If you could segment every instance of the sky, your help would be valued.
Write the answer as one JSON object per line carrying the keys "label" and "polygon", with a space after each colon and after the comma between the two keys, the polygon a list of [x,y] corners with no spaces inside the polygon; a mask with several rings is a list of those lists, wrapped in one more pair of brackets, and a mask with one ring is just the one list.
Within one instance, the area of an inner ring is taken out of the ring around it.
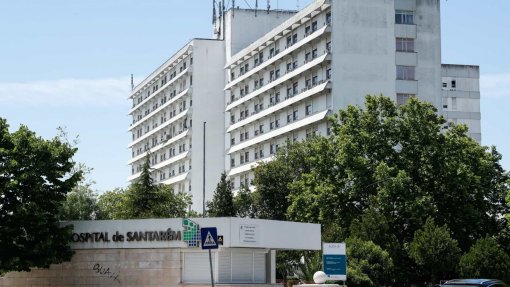
{"label": "sky", "polygon": [[[130,75],[134,74],[135,84],[139,82],[193,38],[209,38],[212,32],[211,22],[212,12],[210,0],[44,0],[0,0],[0,117],[6,118],[14,132],[22,123],[44,138],[52,138],[58,134],[57,127],[64,127],[70,139],[78,137],[78,152],[74,159],[94,169],[88,178],[96,182],[94,188],[100,192],[126,186],[130,170],[127,162],[132,155],[127,147],[130,141],[128,112],[131,105],[128,100],[130,89]],[[510,57],[506,56],[510,48],[510,17],[506,16],[510,8],[510,0],[442,0],[442,63],[480,65],[481,81],[482,145],[494,145],[503,156],[502,166],[510,171]],[[313,0],[271,0],[272,8],[291,9],[302,8]],[[235,5],[254,6],[255,0],[237,0]],[[262,0],[259,5],[265,6],[266,1]]]}

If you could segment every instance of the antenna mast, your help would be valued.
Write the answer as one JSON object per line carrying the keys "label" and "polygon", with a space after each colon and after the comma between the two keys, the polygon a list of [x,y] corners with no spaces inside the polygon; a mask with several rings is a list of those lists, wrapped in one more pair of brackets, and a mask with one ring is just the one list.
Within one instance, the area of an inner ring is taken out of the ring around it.
{"label": "antenna mast", "polygon": [[131,74],[131,86],[132,92],[134,89],[134,83],[133,74]]}
{"label": "antenna mast", "polygon": [[214,25],[216,22],[216,1],[214,0],[212,1],[213,7],[212,23]]}

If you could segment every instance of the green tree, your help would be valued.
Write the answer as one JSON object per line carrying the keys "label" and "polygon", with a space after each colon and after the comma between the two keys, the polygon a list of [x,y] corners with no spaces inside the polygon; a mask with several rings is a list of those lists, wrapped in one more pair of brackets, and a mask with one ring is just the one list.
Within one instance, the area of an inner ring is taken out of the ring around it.
{"label": "green tree", "polygon": [[307,283],[313,283],[313,275],[318,271],[322,270],[322,257],[320,252],[313,251],[309,251],[303,253],[297,265],[296,269],[295,274],[300,281]]}
{"label": "green tree", "polygon": [[[380,96],[367,96],[364,108],[351,106],[331,116],[331,137],[315,137],[280,149],[273,162],[259,165],[255,171],[255,183],[260,196],[259,205],[262,218],[268,218],[321,223],[325,230],[344,228],[343,234],[348,236],[351,231],[365,238],[378,241],[384,249],[388,249],[397,266],[396,285],[412,284],[408,280],[416,271],[416,266],[401,248],[413,241],[416,230],[420,229],[430,216],[440,226],[447,225],[462,251],[466,251],[477,239],[498,234],[506,224],[503,215],[508,213],[509,207],[505,205],[505,195],[509,188],[509,174],[503,170],[500,164],[501,156],[495,149],[481,146],[467,135],[467,128],[462,125],[451,125],[445,130],[446,121],[431,104],[412,99],[398,107],[391,99]],[[365,218],[367,209],[375,209],[380,217],[372,220],[384,219],[384,224],[375,234],[368,234],[368,229],[358,224],[377,224]],[[396,253],[391,246],[387,240],[396,241]],[[384,238],[384,233],[394,235],[394,238]]]}
{"label": "green tree", "polygon": [[358,238],[365,241],[371,241],[380,246],[392,254],[397,251],[395,250],[400,248],[396,236],[392,232],[387,220],[380,212],[373,208],[367,208],[359,219],[354,219],[349,229],[351,238],[352,237]]}
{"label": "green tree", "polygon": [[347,254],[347,271],[348,275],[347,280],[347,286],[365,286],[376,286],[391,285],[392,282],[391,277],[393,269],[393,262],[388,252],[384,250],[379,246],[370,241],[366,241],[356,238],[350,238],[346,240]]}
{"label": "green tree", "polygon": [[66,196],[65,200],[62,205],[59,212],[59,220],[91,220],[96,219],[99,209],[97,203],[97,194],[92,190],[90,186],[86,185],[79,184],[70,192]]}
{"label": "green tree", "polygon": [[460,258],[459,269],[461,276],[472,278],[495,278],[510,282],[510,256],[504,252],[494,239],[488,237],[479,240],[471,247],[469,251]]}
{"label": "green tree", "polygon": [[258,216],[257,208],[256,203],[258,194],[257,191],[253,192],[247,187],[241,184],[240,190],[234,198],[234,205],[236,212],[236,216],[241,217],[257,218]]}
{"label": "green tree", "polygon": [[420,273],[424,276],[423,278],[426,282],[437,283],[441,280],[448,279],[452,279],[455,275],[455,270],[459,262],[460,254],[460,249],[457,241],[450,236],[450,231],[446,225],[440,227],[435,225],[434,220],[429,218],[423,227],[415,232],[413,241],[410,243],[408,252],[410,256],[420,268]]}
{"label": "green tree", "polygon": [[217,186],[214,192],[212,201],[207,202],[207,212],[210,217],[231,217],[236,216],[236,210],[234,204],[234,199],[232,189],[231,181],[227,177],[225,171],[221,175],[220,181]]}
{"label": "green tree", "polygon": [[105,192],[98,197],[98,210],[97,219],[104,220],[113,220],[128,219],[130,218],[129,211],[127,205],[127,193],[125,189],[120,188],[116,188],[113,190]]}
{"label": "green tree", "polygon": [[186,210],[191,203],[191,197],[183,192],[175,193],[170,185],[155,185],[151,174],[150,161],[149,163],[150,154],[148,154],[142,168],[141,176],[130,186],[126,192],[125,199],[126,216],[129,218],[155,218],[184,217],[186,214]]}
{"label": "green tree", "polygon": [[130,186],[126,189],[118,188],[105,192],[98,197],[98,206],[97,219],[108,220],[147,218],[165,218],[193,216],[197,214],[186,212],[191,202],[191,198],[188,194],[181,192],[176,194],[170,185],[155,185],[152,179],[150,166],[147,158],[142,170],[141,176]]}
{"label": "green tree", "polygon": [[[96,219],[98,211],[97,198],[97,194],[92,190],[92,186],[96,183],[88,178],[92,170],[83,163],[79,163],[75,165],[73,172],[82,172],[82,178],[78,184],[68,193],[59,211],[59,219],[64,221],[67,220],[91,220]],[[68,135],[62,129],[61,131],[63,135]]]}
{"label": "green tree", "polygon": [[118,188],[106,192],[99,196],[98,201],[98,209],[97,219],[125,219],[148,218],[160,218],[183,217],[188,215],[187,209],[191,203],[191,196],[183,192],[175,193],[171,186],[162,184],[158,185],[154,183],[148,155],[142,169],[140,177],[126,189]]}
{"label": "green tree", "polygon": [[140,176],[130,186],[127,191],[126,203],[129,217],[132,218],[147,218],[154,217],[153,212],[159,213],[159,208],[162,203],[162,199],[157,186],[153,180],[150,165],[150,153],[148,153],[145,159]]}
{"label": "green tree", "polygon": [[266,163],[262,163],[255,168],[255,177],[254,184],[258,194],[256,204],[258,208],[259,217],[263,219],[284,220],[286,217],[286,213],[289,203],[287,198],[289,191],[287,184],[290,183],[291,179],[288,168],[288,165],[282,161],[271,161]]}
{"label": "green tree", "polygon": [[72,173],[74,164],[72,158],[78,149],[56,137],[50,140],[46,140],[39,137],[25,126],[21,126],[17,131],[10,133],[8,129],[8,124],[4,119],[0,119],[0,268],[3,272],[28,270],[32,267],[47,267],[53,263],[58,263],[70,259],[72,255],[68,242],[71,232],[70,227],[63,228],[58,225],[58,211],[67,193],[74,188],[82,176],[80,172]]}

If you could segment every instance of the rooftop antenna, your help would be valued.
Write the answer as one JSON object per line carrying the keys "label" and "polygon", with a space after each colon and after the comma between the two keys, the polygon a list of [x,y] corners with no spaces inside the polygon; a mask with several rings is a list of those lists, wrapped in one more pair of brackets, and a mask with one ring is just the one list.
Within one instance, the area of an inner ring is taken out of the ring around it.
{"label": "rooftop antenna", "polygon": [[213,5],[213,9],[212,22],[213,26],[216,22],[216,1],[214,0],[212,1]]}
{"label": "rooftop antenna", "polygon": [[297,9],[299,12],[300,8],[300,4],[299,0],[295,1],[297,2]]}
{"label": "rooftop antenna", "polygon": [[255,0],[255,16],[257,16],[258,4],[258,0]]}
{"label": "rooftop antenna", "polygon": [[232,17],[234,17],[235,4],[235,0],[232,0]]}
{"label": "rooftop antenna", "polygon": [[225,20],[226,13],[225,0],[223,0],[222,3],[222,20],[221,18],[222,24],[222,40],[226,39],[225,38],[225,31],[226,27]]}
{"label": "rooftop antenna", "polygon": [[134,83],[133,74],[131,74],[131,89],[134,90]]}
{"label": "rooftop antenna", "polygon": [[267,14],[269,14],[271,6],[270,5],[270,0],[267,0]]}

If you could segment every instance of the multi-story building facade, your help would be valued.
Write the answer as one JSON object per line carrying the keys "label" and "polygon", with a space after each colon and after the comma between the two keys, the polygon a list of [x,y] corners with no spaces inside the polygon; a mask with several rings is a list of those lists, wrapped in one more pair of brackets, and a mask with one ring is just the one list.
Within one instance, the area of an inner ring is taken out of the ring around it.
{"label": "multi-story building facade", "polygon": [[403,104],[409,97],[417,97],[441,108],[441,70],[439,1],[407,0],[384,1],[374,0],[357,1],[347,0],[330,1],[320,0],[313,3],[232,57],[226,66],[228,81],[225,87],[227,127],[226,131],[229,136],[226,140],[226,168],[236,188],[243,184],[248,186],[253,178],[252,168],[257,162],[270,160],[278,148],[287,141],[294,142],[317,134],[328,135],[327,115],[349,105],[363,105],[366,94],[384,94]]}
{"label": "multi-story building facade", "polygon": [[[216,75],[209,75],[222,84],[208,86],[217,103],[211,104],[212,96],[202,96],[195,90],[202,76],[195,75],[193,82],[194,115],[199,105],[206,105],[208,109],[220,109],[210,113],[222,117],[216,132],[223,143],[221,150],[216,146],[212,149],[222,155],[221,166],[216,165],[219,161],[206,160],[206,170],[213,170],[217,177],[208,179],[206,200],[211,197],[221,171],[226,171],[236,190],[242,185],[249,186],[253,177],[252,168],[262,161],[270,161],[278,148],[286,143],[302,140],[314,135],[329,135],[328,115],[350,105],[363,105],[366,94],[384,94],[402,105],[409,97],[417,97],[433,104],[452,121],[466,122],[479,112],[479,100],[457,105],[458,111],[449,111],[454,105],[444,106],[455,95],[441,90],[444,77],[465,77],[463,73],[452,74],[454,69],[441,67],[440,0],[362,0],[317,0],[300,11],[259,11],[258,16],[254,10],[232,9],[223,14],[215,27],[215,36],[220,39],[217,53],[195,60],[202,67],[217,68]],[[132,179],[137,178],[138,166],[146,147],[153,148],[144,131],[151,131],[151,121],[143,120],[144,125],[134,121],[132,128],[134,153],[131,163],[134,168]],[[170,179],[161,179],[162,183],[179,184],[181,178],[191,179],[191,184],[175,190],[189,190],[194,196],[194,205],[202,202],[200,171],[190,175],[174,176]],[[154,73],[132,93],[133,100],[154,88],[148,83],[160,73]],[[146,112],[136,104],[132,111],[135,119]],[[479,123],[469,122],[473,127],[472,136],[479,134]],[[143,125],[141,141],[135,131],[137,126]],[[199,159],[193,167],[203,168]],[[460,113],[466,107],[471,114]],[[193,120],[195,125],[205,119]],[[164,65],[174,65],[174,59]],[[193,151],[198,149],[193,141]],[[203,97],[203,101],[197,102],[197,98]],[[191,131],[193,139],[198,137]]]}
{"label": "multi-story building facade", "polygon": [[[223,90],[224,77],[221,71],[225,61],[223,41],[194,39],[134,88],[130,96],[133,103],[130,113],[133,119],[129,130],[132,134],[132,141],[129,145],[132,151],[132,159],[128,162],[132,167],[132,174],[127,180],[134,181],[141,175],[141,168],[148,153],[149,153],[154,182],[173,185],[174,191],[187,192],[198,200],[196,209],[202,205],[202,184],[203,180],[204,144],[206,152],[205,162],[209,165],[205,172],[206,182],[216,183],[223,169],[222,163],[224,158],[223,115]],[[204,122],[206,122],[206,141],[204,141]]]}
{"label": "multi-story building facade", "polygon": [[[143,164],[148,154],[155,183],[172,185],[175,192],[186,192],[193,196],[193,210],[202,211],[203,203],[211,199],[215,188],[225,167],[224,162],[225,155],[224,90],[225,79],[224,67],[227,56],[237,51],[296,13],[291,11],[273,11],[269,13],[261,13],[255,18],[250,10],[237,10],[235,18],[231,10],[225,17],[226,27],[215,26],[216,38],[226,39],[194,39],[186,45],[133,89],[129,98],[132,102],[132,107],[129,113],[133,118],[129,130],[132,134],[132,141],[128,146],[132,151],[132,158],[127,162],[133,168],[128,181],[132,182],[140,176]],[[253,26],[249,29],[242,29],[248,24]],[[205,199],[203,195],[204,188],[206,192]]]}
{"label": "multi-story building facade", "polygon": [[480,75],[478,66],[468,65],[460,65],[442,64],[442,106],[443,112],[447,120],[456,124],[465,124],[468,128],[468,134],[474,139],[481,143],[481,128],[480,97],[480,86],[479,81]]}

